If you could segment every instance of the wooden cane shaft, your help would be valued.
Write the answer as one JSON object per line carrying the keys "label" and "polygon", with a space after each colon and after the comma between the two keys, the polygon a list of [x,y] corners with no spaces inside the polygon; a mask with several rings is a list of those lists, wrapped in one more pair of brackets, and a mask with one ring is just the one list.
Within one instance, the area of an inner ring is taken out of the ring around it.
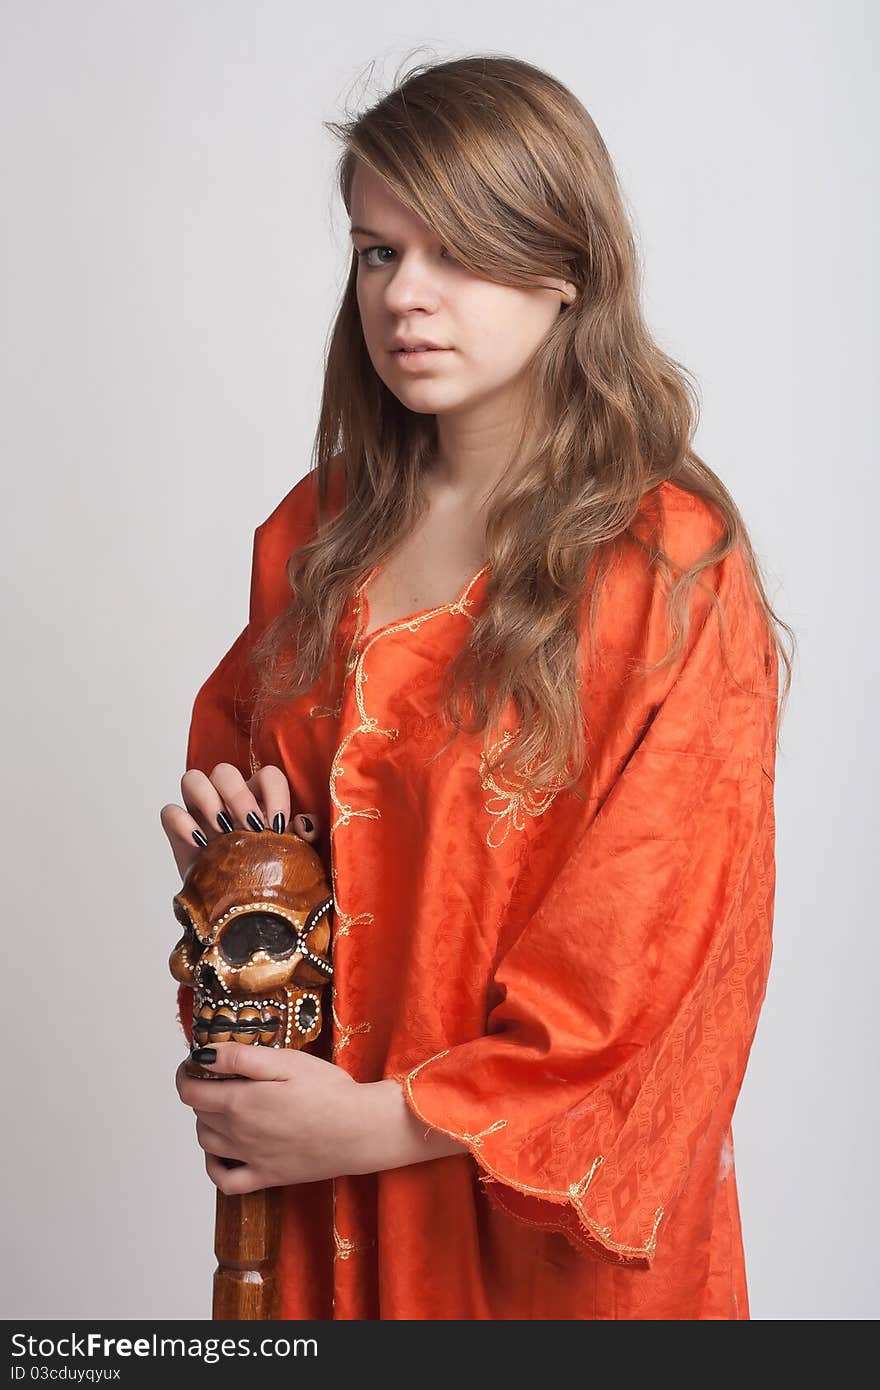
{"label": "wooden cane shaft", "polygon": [[277,1269],[280,1235],[281,1209],[281,1189],[276,1187],[245,1194],[229,1195],[217,1190],[215,1225],[215,1253],[218,1263],[214,1274],[212,1319],[217,1320],[277,1320],[280,1316],[280,1285]]}

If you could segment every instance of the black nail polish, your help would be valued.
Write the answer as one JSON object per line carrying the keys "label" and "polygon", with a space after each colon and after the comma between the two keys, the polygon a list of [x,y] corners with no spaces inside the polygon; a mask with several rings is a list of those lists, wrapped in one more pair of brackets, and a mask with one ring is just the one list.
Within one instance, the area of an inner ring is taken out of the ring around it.
{"label": "black nail polish", "polygon": [[301,815],[300,819],[304,828],[307,833],[310,833],[314,828],[312,820],[307,816]]}
{"label": "black nail polish", "polygon": [[221,811],[217,816],[217,821],[221,829],[226,833],[232,832],[234,828],[233,824],[224,811]]}
{"label": "black nail polish", "polygon": [[264,824],[259,816],[252,811],[247,812],[246,820],[255,831],[263,831],[265,828]]}
{"label": "black nail polish", "polygon": [[192,1060],[200,1064],[206,1064],[215,1063],[217,1054],[215,1047],[200,1047],[192,1050],[191,1055]]}
{"label": "black nail polish", "polygon": [[285,828],[285,822],[286,824],[284,813],[278,811],[274,817],[272,822],[274,831],[279,834],[283,833]]}
{"label": "black nail polish", "polygon": [[206,847],[208,842],[207,838],[200,829],[192,830],[192,837],[195,842],[202,847]]}

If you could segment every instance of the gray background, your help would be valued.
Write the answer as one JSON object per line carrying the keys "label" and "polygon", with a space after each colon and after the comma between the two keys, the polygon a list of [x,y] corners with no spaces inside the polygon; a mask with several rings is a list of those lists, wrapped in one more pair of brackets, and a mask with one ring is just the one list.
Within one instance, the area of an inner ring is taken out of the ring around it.
{"label": "gray background", "polygon": [[334,4],[6,0],[2,7],[2,429],[6,659],[2,685],[5,891],[3,1316],[10,1318],[210,1317],[214,1189],[172,1075],[184,1052],[166,957],[177,935],[169,904],[179,880],[157,815],[178,794],[192,695],[246,620],[252,532],[307,468],[328,329],[347,270],[346,219],[332,187],[336,145],[320,126],[383,92],[406,54],[437,59],[497,49],[549,68],[583,99],[607,141],[632,209],[645,264],[645,312],[660,344],[697,374],[704,406],[696,447],[735,492],[765,566],[771,601],[798,632],[801,652],[777,770],[778,870],[774,959],[767,998],[733,1126],[753,1319],[863,1319],[877,1316],[876,1269],[876,793],[877,589],[869,552],[877,509],[875,392],[876,242],[872,148],[875,8],[856,3],[487,5],[448,0],[441,19],[428,3]]}

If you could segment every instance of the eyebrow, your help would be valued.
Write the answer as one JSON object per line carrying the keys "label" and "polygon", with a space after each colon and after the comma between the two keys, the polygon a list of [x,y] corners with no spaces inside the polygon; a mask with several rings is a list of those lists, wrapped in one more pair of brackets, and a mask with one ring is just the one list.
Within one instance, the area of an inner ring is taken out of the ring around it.
{"label": "eyebrow", "polygon": [[350,235],[360,234],[368,236],[372,236],[381,238],[383,234],[373,229],[354,224],[350,229]]}

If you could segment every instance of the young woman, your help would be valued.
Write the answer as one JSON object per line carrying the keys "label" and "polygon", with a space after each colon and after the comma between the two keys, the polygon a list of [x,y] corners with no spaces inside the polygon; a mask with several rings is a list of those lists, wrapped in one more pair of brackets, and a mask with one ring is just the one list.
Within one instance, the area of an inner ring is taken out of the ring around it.
{"label": "young woman", "polygon": [[[321,853],[335,897],[332,1008],[317,1047],[303,1053],[224,1040],[200,1055],[249,1080],[245,1087],[177,1076],[213,1181],[225,1193],[283,1187],[282,1316],[293,1319],[748,1319],[749,1313],[730,1128],[768,980],[775,877],[773,799],[780,657],[791,674],[743,522],[729,491],[691,448],[695,412],[682,370],[652,343],[639,307],[637,255],[608,151],[586,110],[559,81],[522,61],[488,55],[417,68],[371,109],[343,127],[340,184],[353,238],[352,268],[329,348],[314,467],[255,531],[249,622],[195,697],[181,805],[161,812],[181,874],[209,840],[233,827],[303,835]],[[180,986],[180,1021],[191,1044],[192,990]]]}

